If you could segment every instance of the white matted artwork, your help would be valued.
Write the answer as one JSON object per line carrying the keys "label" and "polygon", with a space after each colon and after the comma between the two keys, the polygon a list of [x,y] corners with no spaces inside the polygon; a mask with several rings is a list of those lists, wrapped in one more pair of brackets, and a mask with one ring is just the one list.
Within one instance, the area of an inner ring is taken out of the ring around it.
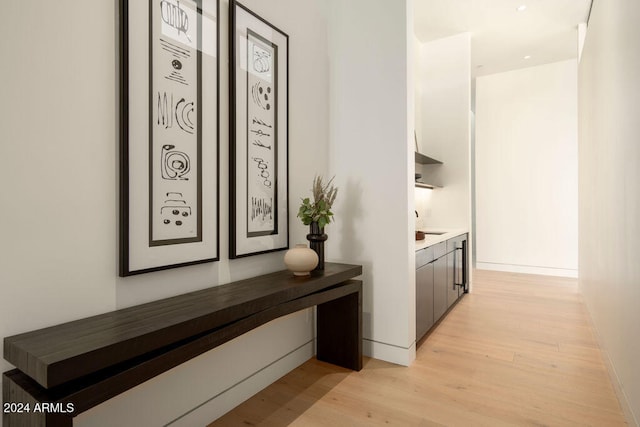
{"label": "white matted artwork", "polygon": [[231,48],[230,79],[230,199],[230,257],[234,258],[281,250],[288,248],[288,36],[237,2],[232,1],[230,7],[230,40]]}
{"label": "white matted artwork", "polygon": [[121,1],[120,47],[121,51],[121,120],[120,148],[121,176],[120,275],[124,276],[216,260],[219,256],[218,227],[218,151],[218,112],[219,98],[218,59],[219,55],[218,22],[219,4],[217,0],[164,0],[149,2]]}

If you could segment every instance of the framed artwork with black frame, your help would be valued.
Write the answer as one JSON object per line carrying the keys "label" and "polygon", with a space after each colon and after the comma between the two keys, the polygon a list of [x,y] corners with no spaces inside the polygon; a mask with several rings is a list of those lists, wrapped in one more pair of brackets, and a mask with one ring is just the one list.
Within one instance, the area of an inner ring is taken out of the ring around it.
{"label": "framed artwork with black frame", "polygon": [[120,0],[120,261],[120,275],[124,276],[219,260],[219,113],[219,0],[170,0],[144,1]]}
{"label": "framed artwork with black frame", "polygon": [[280,30],[239,3],[232,0],[230,6],[230,187],[230,259],[287,249],[289,244],[288,211],[288,36]]}

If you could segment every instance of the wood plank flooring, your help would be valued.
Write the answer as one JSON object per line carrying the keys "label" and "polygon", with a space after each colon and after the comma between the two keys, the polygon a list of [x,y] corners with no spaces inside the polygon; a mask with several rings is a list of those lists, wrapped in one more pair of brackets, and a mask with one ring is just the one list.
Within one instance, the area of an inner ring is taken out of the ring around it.
{"label": "wood plank flooring", "polygon": [[416,360],[409,368],[367,358],[362,372],[354,372],[311,359],[209,426],[369,426],[382,425],[417,426],[627,426],[612,387],[575,279],[475,270],[473,292],[464,297],[438,326],[419,343]]}

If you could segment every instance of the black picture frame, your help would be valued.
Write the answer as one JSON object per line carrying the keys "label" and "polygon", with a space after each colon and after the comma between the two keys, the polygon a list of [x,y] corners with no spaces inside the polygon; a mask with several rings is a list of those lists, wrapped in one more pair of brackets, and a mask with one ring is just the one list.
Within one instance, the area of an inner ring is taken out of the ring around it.
{"label": "black picture frame", "polygon": [[288,249],[289,245],[288,201],[288,120],[289,36],[238,2],[231,0],[230,5],[229,63],[230,135],[230,254],[231,259]]}
{"label": "black picture frame", "polygon": [[219,33],[219,0],[179,0],[137,1],[119,0],[120,101],[119,170],[120,188],[119,275],[126,276],[219,260]]}

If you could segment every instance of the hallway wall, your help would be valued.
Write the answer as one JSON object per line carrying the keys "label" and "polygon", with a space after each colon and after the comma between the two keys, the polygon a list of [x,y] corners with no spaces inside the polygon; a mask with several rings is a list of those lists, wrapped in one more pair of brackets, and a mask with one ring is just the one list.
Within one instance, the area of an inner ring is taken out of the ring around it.
{"label": "hallway wall", "polygon": [[577,64],[575,59],[480,77],[476,81],[476,142],[475,147],[476,169],[476,264],[478,268],[539,274],[576,277],[578,256],[577,231],[578,163],[577,142]]}
{"label": "hallway wall", "polygon": [[340,189],[334,209],[336,221],[327,227],[327,258],[363,265],[363,350],[366,355],[408,366],[415,358],[415,269],[413,195],[414,146],[413,133],[414,109],[413,90],[413,53],[412,0],[333,0],[329,2],[330,112],[329,169]]}
{"label": "hallway wall", "polygon": [[619,397],[631,423],[637,425],[640,420],[640,371],[637,364],[640,359],[640,340],[638,336],[640,325],[640,263],[638,259],[640,247],[640,152],[638,118],[640,94],[640,25],[640,3],[626,0],[594,0],[579,69],[579,267],[580,287],[619,385]]}

